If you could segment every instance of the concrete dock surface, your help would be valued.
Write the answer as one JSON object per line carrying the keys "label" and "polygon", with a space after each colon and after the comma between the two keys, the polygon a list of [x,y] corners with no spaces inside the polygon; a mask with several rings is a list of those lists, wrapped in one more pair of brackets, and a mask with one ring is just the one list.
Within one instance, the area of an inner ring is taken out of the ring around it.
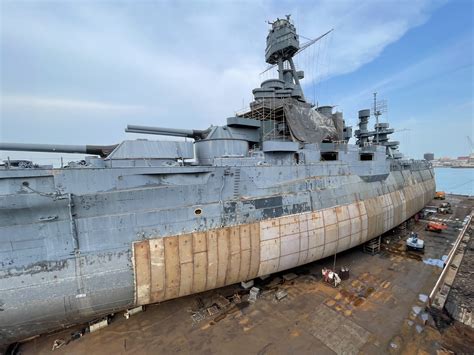
{"label": "concrete dock surface", "polygon": [[[426,219],[414,221],[383,236],[380,254],[365,254],[360,246],[336,255],[336,270],[343,266],[349,268],[349,277],[336,288],[322,281],[321,271],[323,267],[332,268],[335,259],[331,257],[255,281],[259,294],[255,302],[248,302],[249,291],[242,288],[239,284],[203,293],[148,306],[144,311],[124,319],[123,312],[115,314],[108,326],[93,333],[86,333],[71,341],[71,335],[87,325],[82,325],[51,334],[43,335],[21,345],[18,349],[22,354],[191,354],[380,354],[433,354],[472,353],[474,348],[474,330],[459,322],[434,319],[427,309],[428,297],[442,270],[442,257],[448,254],[458,234],[465,216],[471,213],[474,203],[473,198],[449,195],[446,200],[454,206],[453,213],[448,215],[436,214],[426,218],[442,221],[448,225],[448,229],[440,233],[425,231]],[[405,251],[406,234],[414,230],[425,243],[425,254]],[[54,342],[61,345],[53,351]],[[474,292],[474,280],[469,283]],[[433,201],[432,206],[441,202]]]}

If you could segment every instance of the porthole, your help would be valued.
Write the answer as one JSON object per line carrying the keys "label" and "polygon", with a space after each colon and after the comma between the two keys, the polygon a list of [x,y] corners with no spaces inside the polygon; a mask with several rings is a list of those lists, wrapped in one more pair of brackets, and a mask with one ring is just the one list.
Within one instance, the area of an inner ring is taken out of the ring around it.
{"label": "porthole", "polygon": [[24,181],[23,183],[22,181],[22,185],[26,187],[29,187],[29,182],[28,181]]}
{"label": "porthole", "polygon": [[194,214],[198,216],[202,214],[202,210],[201,208],[197,208],[194,210]]}

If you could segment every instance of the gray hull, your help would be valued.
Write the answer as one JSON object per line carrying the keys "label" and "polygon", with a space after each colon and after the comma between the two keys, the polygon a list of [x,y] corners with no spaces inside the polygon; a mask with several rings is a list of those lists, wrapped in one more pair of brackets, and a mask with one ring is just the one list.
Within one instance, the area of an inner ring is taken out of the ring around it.
{"label": "gray hull", "polygon": [[[132,306],[170,299],[226,285],[314,261],[360,244],[394,227],[420,210],[433,196],[435,187],[432,169],[423,163],[393,166],[372,162],[357,162],[350,164],[339,161],[300,165],[260,166],[250,159],[243,163],[241,158],[238,166],[97,169],[19,170],[2,171],[0,177],[0,338],[2,343],[8,343]],[[357,174],[364,163],[376,174],[361,176]]]}
{"label": "gray hull", "polygon": [[[288,16],[271,23],[265,53],[266,63],[278,67],[278,78],[266,80],[253,90],[254,100],[246,112],[227,118],[227,124],[200,130],[129,125],[126,132],[153,134],[194,139],[190,141],[127,140],[111,146],[0,143],[0,150],[75,152],[100,155],[55,170],[27,161],[7,161],[0,168],[0,343],[8,343],[134,306],[168,300],[287,269],[323,258],[361,244],[391,229],[417,212],[433,197],[435,190],[433,170],[426,161],[403,160],[396,141],[388,140],[394,130],[386,123],[378,123],[369,131],[370,110],[360,110],[358,128],[355,132],[356,145],[349,144],[353,128],[345,125],[342,112],[332,112],[333,106],[316,107],[305,100],[300,82],[305,72],[296,70],[292,57],[318,39],[301,46],[295,27]],[[380,114],[374,97],[374,112],[377,122]]]}

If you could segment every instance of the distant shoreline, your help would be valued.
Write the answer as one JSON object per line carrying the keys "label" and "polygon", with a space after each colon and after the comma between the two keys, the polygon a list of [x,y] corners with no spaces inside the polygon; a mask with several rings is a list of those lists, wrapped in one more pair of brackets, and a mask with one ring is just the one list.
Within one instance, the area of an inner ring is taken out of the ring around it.
{"label": "distant shoreline", "polygon": [[470,167],[466,167],[452,166],[435,166],[432,168],[439,169],[437,168],[448,169],[452,168],[461,169],[470,169],[474,168],[474,166]]}

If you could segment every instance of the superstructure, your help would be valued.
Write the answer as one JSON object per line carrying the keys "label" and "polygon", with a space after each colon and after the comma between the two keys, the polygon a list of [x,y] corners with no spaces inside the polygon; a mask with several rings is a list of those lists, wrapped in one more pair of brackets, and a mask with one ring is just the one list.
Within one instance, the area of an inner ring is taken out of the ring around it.
{"label": "superstructure", "polygon": [[435,190],[434,173],[429,162],[404,159],[398,151],[398,143],[388,140],[392,130],[387,123],[379,123],[369,131],[370,110],[359,111],[359,127],[355,132],[356,144],[350,144],[352,129],[346,126],[342,114],[329,106],[316,107],[306,101],[301,84],[305,73],[296,69],[292,58],[301,48],[294,24],[287,17],[271,23],[265,55],[267,63],[278,67],[278,78],[267,80],[253,90],[254,100],[246,112],[227,118],[226,124],[202,130],[128,126],[127,131],[190,138],[186,141],[154,140],[127,140],[112,146],[65,146],[0,143],[0,150],[75,152],[88,154],[83,161],[58,168],[37,165],[32,162],[7,160],[0,170],[0,343],[8,343],[134,306],[163,301],[254,278],[315,261],[361,244],[393,228],[415,214],[433,197]]}

